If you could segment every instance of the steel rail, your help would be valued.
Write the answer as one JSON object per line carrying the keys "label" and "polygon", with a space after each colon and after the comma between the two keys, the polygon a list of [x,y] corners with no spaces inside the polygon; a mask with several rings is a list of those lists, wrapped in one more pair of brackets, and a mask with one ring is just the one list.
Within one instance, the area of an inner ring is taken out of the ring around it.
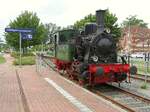
{"label": "steel rail", "polygon": [[117,105],[123,109],[127,110],[129,112],[134,112],[136,111],[132,109],[125,105],[114,100],[112,97],[102,94],[100,91],[92,89],[89,89],[90,91],[98,95],[99,96],[103,97],[104,99],[108,100]]}
{"label": "steel rail", "polygon": [[108,86],[111,86],[126,94],[133,96],[135,98],[137,98],[143,101],[144,102],[146,102],[150,104],[150,99],[144,97],[139,95],[135,94],[134,93],[129,91],[116,86],[110,85]]}
{"label": "steel rail", "polygon": [[[141,81],[145,81],[145,76],[144,75],[140,76],[135,75],[137,76],[135,76],[131,75],[130,77],[134,79],[141,80]],[[146,81],[150,83],[150,79],[146,79]],[[147,77],[150,78],[150,76]]]}
{"label": "steel rail", "polygon": [[[100,96],[106,99],[107,100],[108,100],[117,105],[126,110],[130,112],[136,112],[138,111],[131,108],[131,107],[126,105],[125,103],[120,103],[122,102],[117,101],[110,95],[106,95],[105,92],[100,92],[102,91],[92,88],[89,90]],[[108,84],[108,86],[115,88],[114,89],[114,92],[116,88],[120,93],[120,95],[126,94],[128,96],[132,98],[137,99],[140,101],[147,103],[145,104],[150,104],[150,99],[148,99],[139,95],[137,95],[131,92],[118,87],[111,85]],[[110,93],[113,92],[113,91],[110,91]]]}

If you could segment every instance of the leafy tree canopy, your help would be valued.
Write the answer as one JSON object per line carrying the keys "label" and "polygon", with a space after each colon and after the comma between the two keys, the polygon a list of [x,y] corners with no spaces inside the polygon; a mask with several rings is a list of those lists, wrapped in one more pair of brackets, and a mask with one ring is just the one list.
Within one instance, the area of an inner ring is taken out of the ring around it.
{"label": "leafy tree canopy", "polygon": [[48,23],[44,25],[45,29],[47,30],[47,34],[48,38],[54,33],[57,31],[58,31],[62,28],[60,27],[55,24],[51,23]]}
{"label": "leafy tree canopy", "polygon": [[[9,23],[8,27],[13,28],[32,28],[36,31],[33,33],[33,37],[32,40],[28,41],[30,40],[22,40],[22,48],[25,48],[29,46],[33,46],[39,44],[44,40],[45,40],[46,36],[46,32],[47,32],[44,26],[40,21],[40,20],[36,14],[36,13],[25,11],[24,12],[20,14],[17,18]],[[19,34],[17,33],[5,33],[6,41],[10,46],[16,49],[20,48],[19,47]]]}
{"label": "leafy tree canopy", "polygon": [[146,25],[149,25],[142,20],[143,19],[138,19],[136,15],[132,16],[130,16],[126,18],[126,21],[125,19],[121,25],[123,27],[128,27],[130,24],[130,26],[134,25],[146,28],[149,27]]}
{"label": "leafy tree canopy", "polygon": [[[117,41],[119,39],[117,38],[121,36],[121,30],[117,23],[118,18],[117,18],[115,14],[109,12],[109,10],[107,10],[105,14],[105,28],[109,28],[111,30],[111,34],[112,32],[114,39],[115,37]],[[75,28],[80,29],[84,28],[85,24],[91,22],[96,22],[96,16],[91,14],[88,15],[84,17],[84,18],[80,20],[75,22],[74,25]]]}

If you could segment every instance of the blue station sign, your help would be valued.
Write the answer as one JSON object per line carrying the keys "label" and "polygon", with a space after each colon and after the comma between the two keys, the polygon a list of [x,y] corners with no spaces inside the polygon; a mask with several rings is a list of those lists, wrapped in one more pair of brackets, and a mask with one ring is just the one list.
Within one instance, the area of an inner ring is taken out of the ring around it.
{"label": "blue station sign", "polygon": [[26,33],[32,33],[33,31],[33,29],[27,28],[5,28],[5,32],[13,32]]}
{"label": "blue station sign", "polygon": [[21,33],[21,36],[23,40],[31,40],[32,38],[32,34],[25,33]]}

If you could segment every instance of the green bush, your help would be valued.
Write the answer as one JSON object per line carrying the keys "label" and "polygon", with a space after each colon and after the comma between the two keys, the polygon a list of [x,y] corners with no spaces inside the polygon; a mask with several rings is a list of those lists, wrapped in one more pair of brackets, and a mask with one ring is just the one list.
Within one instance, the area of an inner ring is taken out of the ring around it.
{"label": "green bush", "polygon": [[19,57],[19,52],[13,52],[12,51],[11,56],[15,58]]}
{"label": "green bush", "polygon": [[7,62],[6,61],[4,57],[0,55],[0,64]]}
{"label": "green bush", "polygon": [[147,89],[148,87],[146,83],[143,83],[141,86],[142,89]]}
{"label": "green bush", "polygon": [[[35,63],[35,57],[33,56],[27,56],[25,57],[26,56],[22,57],[21,62],[22,65],[34,65]],[[19,58],[20,57],[16,58],[14,62],[12,63],[15,65],[19,65],[19,61],[20,63]]]}
{"label": "green bush", "polygon": [[[17,58],[21,55],[20,54],[19,52],[12,52],[11,55],[12,57]],[[35,55],[31,52],[27,52],[29,53],[22,54],[22,57],[30,56],[34,56]]]}
{"label": "green bush", "polygon": [[23,56],[33,56],[35,55],[31,52],[29,52],[22,55]]}

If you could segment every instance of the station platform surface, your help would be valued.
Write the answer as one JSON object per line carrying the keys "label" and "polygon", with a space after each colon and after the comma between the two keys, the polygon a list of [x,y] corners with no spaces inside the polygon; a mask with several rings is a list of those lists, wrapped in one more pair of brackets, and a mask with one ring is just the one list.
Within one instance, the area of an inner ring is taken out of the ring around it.
{"label": "station platform surface", "polygon": [[11,63],[13,59],[8,55],[5,56],[5,57],[7,61],[5,64],[0,65],[0,112],[121,112],[125,111],[110,102],[105,100],[102,98],[86,90],[79,86],[64,78],[54,71],[47,67],[43,67],[41,71],[40,70],[40,74],[36,72],[36,66],[25,66],[21,68],[12,66],[12,63]]}

